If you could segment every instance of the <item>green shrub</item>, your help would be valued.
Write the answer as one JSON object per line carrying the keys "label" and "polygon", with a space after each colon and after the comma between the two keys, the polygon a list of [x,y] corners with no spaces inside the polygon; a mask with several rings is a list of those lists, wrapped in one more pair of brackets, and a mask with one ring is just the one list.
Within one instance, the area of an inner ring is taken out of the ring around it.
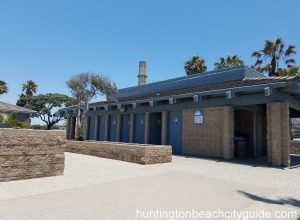
{"label": "green shrub", "polygon": [[4,117],[1,113],[0,115],[0,123],[3,123],[4,121]]}
{"label": "green shrub", "polygon": [[17,119],[17,113],[11,113],[7,118],[5,122],[7,123],[10,128],[23,128],[25,127],[23,123],[19,122]]}
{"label": "green shrub", "polygon": [[84,139],[82,135],[78,135],[76,140],[79,141],[83,141]]}

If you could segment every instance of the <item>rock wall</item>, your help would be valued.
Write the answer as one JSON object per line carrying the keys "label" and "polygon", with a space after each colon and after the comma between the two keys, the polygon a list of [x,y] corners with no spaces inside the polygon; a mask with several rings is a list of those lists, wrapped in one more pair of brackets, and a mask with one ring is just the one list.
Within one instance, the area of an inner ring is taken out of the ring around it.
{"label": "rock wall", "polygon": [[0,129],[0,181],[5,181],[25,179],[50,176],[62,175],[64,171],[64,163],[65,159],[64,155],[65,147],[65,131],[59,131],[31,130],[23,129]]}
{"label": "rock wall", "polygon": [[296,141],[295,140],[291,141],[291,154],[300,154],[300,141]]}
{"label": "rock wall", "polygon": [[107,142],[85,141],[81,142],[75,141],[66,141],[66,150],[67,152],[83,154],[100,157],[131,162],[141,164],[147,164],[166,163],[172,161],[172,150],[171,146],[153,145],[146,145],[127,143]]}

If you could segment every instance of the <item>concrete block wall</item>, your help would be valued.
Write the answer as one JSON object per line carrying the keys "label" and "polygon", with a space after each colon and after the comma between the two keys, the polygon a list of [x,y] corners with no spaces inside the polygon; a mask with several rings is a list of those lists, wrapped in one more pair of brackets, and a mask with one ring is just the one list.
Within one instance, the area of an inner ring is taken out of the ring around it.
{"label": "concrete block wall", "polygon": [[182,150],[184,154],[199,156],[222,158],[229,160],[233,159],[234,155],[234,144],[233,140],[234,136],[234,114],[233,107],[222,107],[218,108],[206,108],[202,109],[204,114],[204,119],[203,124],[194,124],[194,114],[197,109],[191,109],[183,110],[183,123]]}
{"label": "concrete block wall", "polygon": [[271,165],[276,166],[290,166],[290,143],[289,120],[289,107],[288,103],[274,102],[267,104],[267,137],[268,157],[268,161]]}
{"label": "concrete block wall", "polygon": [[77,142],[79,141],[66,141],[66,152],[76,153],[112,159],[119,160],[141,164],[147,164],[166,163],[172,161],[172,150],[171,146],[154,145],[132,144],[113,142],[89,141]]}
{"label": "concrete block wall", "polygon": [[31,130],[23,129],[0,129],[0,181],[7,181],[33,178],[51,176],[62,175],[64,171],[64,163],[65,159],[64,155],[65,149],[65,131],[59,131]]}

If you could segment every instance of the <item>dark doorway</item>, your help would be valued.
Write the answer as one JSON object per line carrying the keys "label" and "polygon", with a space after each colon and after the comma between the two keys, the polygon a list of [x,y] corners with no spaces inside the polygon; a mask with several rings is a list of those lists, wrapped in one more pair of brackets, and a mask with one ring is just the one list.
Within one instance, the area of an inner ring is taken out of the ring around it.
{"label": "dark doorway", "polygon": [[149,144],[157,145],[161,145],[161,137],[162,113],[160,112],[158,113],[150,113],[149,124]]}
{"label": "dark doorway", "polygon": [[172,146],[172,150],[173,154],[181,154],[182,152],[182,112],[180,111],[169,112],[168,115],[168,119],[167,138],[167,143]]}
{"label": "dark doorway", "polygon": [[234,153],[235,159],[243,159],[260,158],[261,162],[267,160],[267,128],[266,105],[255,105],[253,106],[245,106],[237,108],[234,113],[234,131],[235,129],[234,136],[235,134],[234,140],[235,148]]}
{"label": "dark doorway", "polygon": [[294,168],[296,167],[299,168],[300,166],[300,151],[299,151],[297,146],[298,146],[297,142],[300,142],[300,111],[296,109],[292,108],[290,108],[290,116],[289,114],[290,120],[290,132],[292,143],[291,141],[290,152],[290,166]]}
{"label": "dark doorway", "polygon": [[120,141],[122,142],[126,142],[128,143],[129,142],[129,138],[130,122],[130,116],[129,114],[125,114],[121,116],[121,134]]}
{"label": "dark doorway", "polygon": [[70,134],[70,138],[71,140],[75,139],[75,135],[76,125],[76,117],[72,117],[71,122],[72,123],[71,128],[72,129]]}
{"label": "dark doorway", "polygon": [[250,111],[244,110],[236,110],[234,116],[234,123],[235,133],[234,142],[235,146],[234,155],[236,159],[239,159],[254,158],[254,113]]}
{"label": "dark doorway", "polygon": [[139,114],[135,114],[135,120],[134,125],[135,123],[134,130],[134,143],[144,144],[144,139],[145,123],[145,114],[143,113],[137,113]]}
{"label": "dark doorway", "polygon": [[88,133],[87,138],[87,140],[94,140],[95,128],[95,122],[94,117],[90,116],[88,118],[88,128],[87,135]]}
{"label": "dark doorway", "polygon": [[116,137],[117,123],[117,116],[115,115],[109,115],[108,120],[109,129],[108,130],[108,141],[116,141]]}

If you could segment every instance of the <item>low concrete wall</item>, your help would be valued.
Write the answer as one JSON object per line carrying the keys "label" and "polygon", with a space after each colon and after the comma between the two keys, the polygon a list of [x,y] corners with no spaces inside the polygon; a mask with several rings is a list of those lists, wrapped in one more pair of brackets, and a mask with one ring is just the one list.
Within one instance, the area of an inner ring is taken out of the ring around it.
{"label": "low concrete wall", "polygon": [[59,131],[31,130],[23,129],[0,129],[0,181],[5,181],[25,179],[50,176],[62,175],[64,170],[64,163],[65,159],[64,155],[65,147],[65,132]]}
{"label": "low concrete wall", "polygon": [[300,140],[298,141],[295,140],[291,141],[291,154],[300,154]]}
{"label": "low concrete wall", "polygon": [[66,150],[67,152],[83,154],[101,157],[106,158],[119,160],[141,164],[147,164],[166,163],[172,161],[172,150],[171,146],[151,145],[146,145],[127,143],[107,142],[85,141],[81,142],[75,141],[66,141]]}

